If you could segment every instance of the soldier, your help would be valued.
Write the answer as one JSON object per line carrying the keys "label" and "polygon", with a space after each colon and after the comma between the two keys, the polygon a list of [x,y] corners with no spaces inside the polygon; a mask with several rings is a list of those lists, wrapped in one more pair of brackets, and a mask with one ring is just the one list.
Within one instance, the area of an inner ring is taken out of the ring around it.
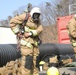
{"label": "soldier", "polygon": [[16,63],[16,61],[11,61],[7,63],[5,67],[5,73],[4,71],[5,75],[16,75],[17,68]]}
{"label": "soldier", "polygon": [[66,27],[67,28],[70,39],[70,41],[75,53],[75,59],[76,57],[76,13],[73,17],[68,23]]}
{"label": "soldier", "polygon": [[[30,75],[31,72],[33,75],[38,75],[38,69],[36,65],[36,62],[39,54],[39,50],[38,46],[39,36],[43,29],[41,24],[40,21],[39,16],[40,18],[41,13],[40,9],[38,7],[34,7],[31,11],[30,13],[24,13],[11,19],[10,24],[10,26],[13,32],[19,37],[20,43],[20,49],[22,57],[21,60],[21,71],[22,75]],[[28,18],[28,19],[25,18],[29,17]]]}

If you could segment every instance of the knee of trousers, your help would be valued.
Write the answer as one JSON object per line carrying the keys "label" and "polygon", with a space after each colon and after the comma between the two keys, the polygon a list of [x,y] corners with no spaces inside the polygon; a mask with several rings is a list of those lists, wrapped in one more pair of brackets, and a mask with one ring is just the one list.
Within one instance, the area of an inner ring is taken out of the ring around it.
{"label": "knee of trousers", "polygon": [[33,61],[33,56],[27,55],[25,58],[25,68],[29,69],[30,71],[32,69]]}

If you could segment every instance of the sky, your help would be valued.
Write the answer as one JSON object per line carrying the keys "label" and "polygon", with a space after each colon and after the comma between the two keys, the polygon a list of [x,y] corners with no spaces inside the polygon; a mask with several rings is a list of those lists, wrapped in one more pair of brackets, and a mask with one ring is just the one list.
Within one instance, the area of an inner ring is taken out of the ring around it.
{"label": "sky", "polygon": [[19,7],[24,6],[25,6],[29,3],[30,3],[35,6],[36,6],[43,2],[48,1],[46,0],[0,0],[0,20],[4,20],[8,18],[7,17],[10,15],[12,15],[13,11],[17,10]]}

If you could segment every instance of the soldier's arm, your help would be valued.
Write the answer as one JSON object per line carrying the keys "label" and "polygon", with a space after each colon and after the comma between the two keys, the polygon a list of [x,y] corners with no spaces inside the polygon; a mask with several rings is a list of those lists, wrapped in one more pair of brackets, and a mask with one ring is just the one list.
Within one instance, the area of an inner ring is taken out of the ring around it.
{"label": "soldier's arm", "polygon": [[33,30],[30,30],[30,32],[31,32],[33,36],[38,36],[43,30],[43,29],[42,25],[39,25],[37,29]]}
{"label": "soldier's arm", "polygon": [[10,26],[12,30],[15,34],[19,32],[19,27],[18,26],[22,23],[25,18],[26,14],[22,14],[20,15],[15,17],[10,20]]}
{"label": "soldier's arm", "polygon": [[68,25],[70,35],[74,38],[76,38],[76,26],[74,22],[75,21],[71,21],[69,24],[69,27]]}
{"label": "soldier's arm", "polygon": [[43,28],[41,24],[36,30],[38,35],[39,34],[43,31]]}

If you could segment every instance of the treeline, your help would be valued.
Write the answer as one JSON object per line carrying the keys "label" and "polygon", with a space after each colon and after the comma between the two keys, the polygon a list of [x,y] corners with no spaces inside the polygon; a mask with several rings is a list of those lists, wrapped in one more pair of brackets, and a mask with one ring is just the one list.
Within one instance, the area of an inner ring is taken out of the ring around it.
{"label": "treeline", "polygon": [[[74,3],[76,1],[74,0],[50,0],[46,2],[44,2],[40,4],[39,5],[40,8],[42,13],[41,16],[41,22],[45,30],[44,29],[43,35],[43,39],[48,40],[48,41],[51,40],[56,40],[57,43],[57,18],[60,17],[69,15],[69,5],[70,3]],[[9,22],[11,19],[12,18],[16,15],[18,14],[18,15],[23,13],[27,11],[27,7],[30,6],[31,8],[34,7],[33,5],[29,3],[30,4],[28,4],[24,6],[19,7],[19,8],[12,12],[13,16],[9,15],[7,19],[8,20],[4,20],[0,21],[0,26],[4,26],[9,27]],[[45,34],[46,32],[48,37],[48,34],[52,33],[51,34],[48,38],[51,38],[49,40],[47,39]]]}
{"label": "treeline", "polygon": [[[43,26],[44,24],[44,26],[56,24],[56,20],[58,16],[59,17],[69,15],[69,0],[54,0],[50,1],[50,0],[49,1],[41,3],[42,4],[39,4],[40,9],[41,8],[42,15],[41,16],[41,20]],[[4,20],[0,21],[0,25],[4,26],[8,26],[10,19],[16,15],[17,14],[21,14],[25,12],[23,11],[27,11],[27,9],[28,5],[32,8],[33,7],[35,7],[33,5],[29,3],[30,4],[25,5],[26,6],[22,6],[12,12],[12,15],[14,16],[9,15],[7,18],[7,20]],[[70,0],[70,1],[71,1],[72,0]]]}

